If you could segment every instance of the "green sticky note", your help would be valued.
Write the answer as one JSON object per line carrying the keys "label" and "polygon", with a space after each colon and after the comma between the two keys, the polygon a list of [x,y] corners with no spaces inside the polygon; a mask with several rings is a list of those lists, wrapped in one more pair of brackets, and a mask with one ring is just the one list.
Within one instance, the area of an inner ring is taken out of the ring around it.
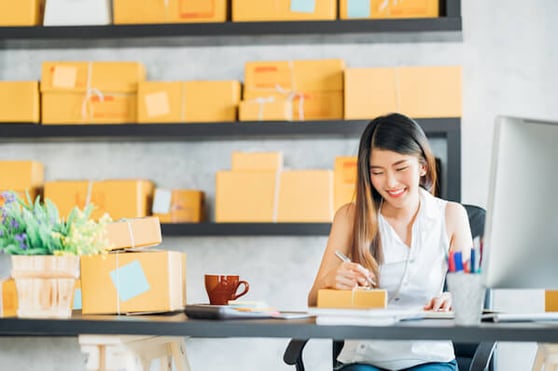
{"label": "green sticky note", "polygon": [[148,291],[150,287],[140,262],[136,260],[110,272],[111,279],[116,289],[120,301],[127,301]]}
{"label": "green sticky note", "polygon": [[310,13],[314,13],[315,11],[315,0],[291,0],[290,7],[290,11],[293,12]]}
{"label": "green sticky note", "polygon": [[370,16],[370,0],[347,0],[347,18],[366,18]]}

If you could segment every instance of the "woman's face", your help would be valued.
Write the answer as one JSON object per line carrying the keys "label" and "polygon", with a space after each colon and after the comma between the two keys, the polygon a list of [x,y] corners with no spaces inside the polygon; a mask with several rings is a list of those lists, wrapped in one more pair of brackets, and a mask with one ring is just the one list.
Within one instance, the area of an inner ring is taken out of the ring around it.
{"label": "woman's face", "polygon": [[426,174],[426,167],[420,163],[418,157],[411,155],[407,155],[387,150],[374,149],[371,153],[370,160],[370,177],[372,185],[385,201],[394,207],[399,208],[407,206],[411,206],[418,196],[420,177]]}

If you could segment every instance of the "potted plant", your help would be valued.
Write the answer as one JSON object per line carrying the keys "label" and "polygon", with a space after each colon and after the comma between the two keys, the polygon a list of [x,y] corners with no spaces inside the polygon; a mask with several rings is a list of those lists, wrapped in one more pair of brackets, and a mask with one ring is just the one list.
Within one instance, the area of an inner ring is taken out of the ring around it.
{"label": "potted plant", "polygon": [[83,211],[75,207],[66,219],[61,218],[56,205],[48,199],[41,203],[39,197],[33,202],[27,194],[27,200],[22,200],[15,192],[3,192],[0,197],[4,200],[0,210],[1,216],[0,229],[0,251],[11,255],[12,263],[12,277],[15,281],[18,294],[18,317],[37,318],[69,318],[71,314],[71,306],[75,282],[79,275],[79,255],[99,254],[105,252],[109,244],[105,234],[105,225],[111,220],[106,214],[98,222],[89,218],[94,206],[90,204]]}

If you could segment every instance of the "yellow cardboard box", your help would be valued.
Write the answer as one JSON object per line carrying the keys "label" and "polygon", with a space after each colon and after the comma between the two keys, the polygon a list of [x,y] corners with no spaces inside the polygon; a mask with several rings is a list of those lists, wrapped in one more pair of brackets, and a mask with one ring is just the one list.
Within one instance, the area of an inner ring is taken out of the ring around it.
{"label": "yellow cardboard box", "polygon": [[241,90],[240,81],[230,80],[225,81],[212,81],[158,82],[148,81],[139,83],[138,98],[138,122],[142,123],[193,122],[233,122],[237,120],[237,108],[240,100]]}
{"label": "yellow cardboard box", "polygon": [[293,107],[292,100],[271,96],[266,98],[257,98],[249,100],[241,101],[239,107],[239,121],[293,121]]}
{"label": "yellow cardboard box", "polygon": [[545,290],[545,311],[548,312],[558,312],[558,290]]}
{"label": "yellow cardboard box", "polygon": [[106,236],[111,245],[111,250],[118,250],[144,248],[159,245],[162,241],[161,231],[159,218],[155,216],[134,218],[117,221],[107,224],[106,229]]}
{"label": "yellow cardboard box", "polygon": [[15,317],[17,313],[18,303],[17,290],[14,279],[9,278],[4,279],[0,280],[0,317]]}
{"label": "yellow cardboard box", "polygon": [[333,172],[330,170],[291,170],[281,172],[278,202],[277,219],[278,222],[331,222],[333,218]]}
{"label": "yellow cardboard box", "polygon": [[0,122],[27,122],[38,123],[40,120],[39,85],[37,81],[0,81]]}
{"label": "yellow cardboard box", "polygon": [[68,92],[53,92],[42,94],[42,123],[46,125],[53,124],[112,124],[137,123],[137,95],[133,93],[104,93],[100,94],[96,93],[89,94]]}
{"label": "yellow cardboard box", "polygon": [[261,97],[275,96],[281,98],[288,98],[289,92],[326,91],[343,91],[343,71],[345,67],[345,62],[341,59],[322,59],[320,60],[269,61],[247,62],[245,65],[245,80],[244,99],[248,100]]}
{"label": "yellow cardboard box", "polygon": [[147,216],[150,212],[152,201],[154,185],[151,181],[145,180],[112,180],[96,181],[79,180],[75,181],[60,181],[46,182],[44,189],[44,197],[49,199],[57,205],[61,216],[67,216],[75,205],[81,208],[85,207],[88,201],[96,206],[92,214],[92,218],[97,219],[101,217],[104,213],[108,213],[114,221],[123,218],[135,218]]}
{"label": "yellow cardboard box", "polygon": [[216,176],[215,217],[216,222],[271,222],[276,221],[275,215],[276,207],[276,193],[278,177],[278,171],[273,171],[237,170],[235,171],[217,171]]}
{"label": "yellow cardboard box", "polygon": [[42,99],[42,123],[47,124],[120,123],[132,123],[137,122],[137,92],[139,82],[145,80],[146,75],[144,66],[137,62],[43,62],[42,67],[41,87]]}
{"label": "yellow cardboard box", "polygon": [[357,169],[357,156],[339,156],[335,158],[334,169],[334,210],[337,211],[342,206],[348,203],[355,201],[356,191]]}
{"label": "yellow cardboard box", "polygon": [[310,120],[326,120],[343,119],[343,91],[306,91],[298,93],[294,96],[293,105],[293,120],[297,121]]}
{"label": "yellow cardboard box", "polygon": [[355,0],[339,0],[340,12],[340,19],[379,18],[430,18],[439,16],[439,0],[367,0],[363,1]]}
{"label": "yellow cardboard box", "polygon": [[428,67],[404,67],[398,68],[399,92],[399,107],[401,112],[415,118],[440,117],[458,117],[462,116],[462,93],[461,70],[461,66],[430,66]]}
{"label": "yellow cardboard box", "polygon": [[0,0],[0,26],[32,26],[41,25],[43,16],[44,4],[44,0]]}
{"label": "yellow cardboard box", "polygon": [[157,188],[155,192],[153,203],[153,215],[158,217],[162,223],[199,223],[205,221],[205,192],[198,190],[181,189],[167,190]]}
{"label": "yellow cardboard box", "polygon": [[283,156],[282,152],[251,152],[233,151],[231,158],[231,168],[233,171],[242,170],[271,170],[278,171],[282,169],[283,165]]}
{"label": "yellow cardboard box", "polygon": [[112,314],[142,312],[163,312],[183,309],[186,304],[186,254],[181,252],[148,250],[139,252],[111,253],[107,255],[82,256],[80,260],[81,270],[82,302],[82,313],[87,314]]}
{"label": "yellow cardboard box", "polygon": [[352,290],[318,289],[317,306],[319,308],[360,309],[383,308],[387,308],[387,291],[383,289],[357,289]]}
{"label": "yellow cardboard box", "polygon": [[30,188],[37,188],[43,186],[44,178],[44,169],[42,163],[35,161],[0,161],[0,190],[8,190],[21,191]]}
{"label": "yellow cardboard box", "polygon": [[301,1],[297,2],[290,0],[232,0],[232,19],[237,22],[248,21],[267,21],[290,20],[332,20],[336,18],[337,14],[337,0],[327,0]]}
{"label": "yellow cardboard box", "polygon": [[344,117],[347,119],[371,119],[381,115],[398,111],[398,101],[396,72],[396,68],[347,68],[345,71],[345,77],[344,104],[345,102]]}
{"label": "yellow cardboard box", "polygon": [[227,0],[169,0],[165,1],[157,0],[113,0],[113,10],[114,24],[134,24],[157,23],[188,23],[211,22],[225,22],[227,19]]}

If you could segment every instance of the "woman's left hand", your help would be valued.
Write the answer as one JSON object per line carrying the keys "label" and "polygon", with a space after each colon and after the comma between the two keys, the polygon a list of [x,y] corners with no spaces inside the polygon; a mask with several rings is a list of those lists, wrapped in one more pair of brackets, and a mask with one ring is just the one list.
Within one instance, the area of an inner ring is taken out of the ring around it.
{"label": "woman's left hand", "polygon": [[449,292],[445,292],[440,295],[440,296],[432,298],[423,308],[424,310],[441,311],[450,311],[452,308],[451,294]]}

